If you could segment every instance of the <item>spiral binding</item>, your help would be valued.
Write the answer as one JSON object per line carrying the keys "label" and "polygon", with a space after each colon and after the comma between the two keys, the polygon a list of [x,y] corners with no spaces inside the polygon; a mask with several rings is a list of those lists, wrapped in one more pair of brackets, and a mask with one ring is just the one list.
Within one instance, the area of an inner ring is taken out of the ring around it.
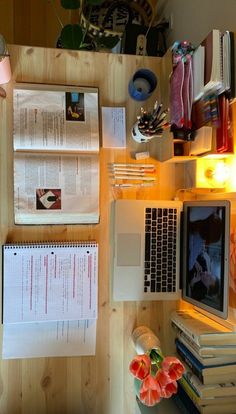
{"label": "spiral binding", "polygon": [[93,240],[89,241],[49,241],[43,242],[45,241],[33,242],[17,242],[13,244],[7,244],[3,245],[4,249],[14,249],[31,248],[35,248],[37,249],[46,247],[50,248],[67,247],[88,247],[86,248],[93,247],[97,247],[98,245],[97,241]]}

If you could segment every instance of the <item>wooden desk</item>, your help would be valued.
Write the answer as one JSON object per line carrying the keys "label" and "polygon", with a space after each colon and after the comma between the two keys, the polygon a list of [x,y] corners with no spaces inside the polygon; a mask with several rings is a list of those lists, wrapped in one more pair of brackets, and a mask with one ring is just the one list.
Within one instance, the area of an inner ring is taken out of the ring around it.
{"label": "wooden desk", "polygon": [[[169,311],[177,306],[175,302],[140,302],[114,303],[110,294],[111,278],[109,255],[110,204],[114,198],[171,198],[175,191],[175,174],[175,164],[161,164],[154,159],[150,160],[158,165],[158,185],[152,189],[128,189],[114,192],[109,184],[108,162],[130,161],[130,150],[136,150],[130,136],[131,127],[135,121],[140,105],[132,100],[128,95],[127,88],[128,82],[136,68],[147,67],[154,71],[160,79],[156,94],[146,102],[150,106],[160,94],[163,87],[160,77],[162,63],[161,58],[152,58],[136,56],[126,56],[88,52],[62,51],[63,50],[15,46],[9,46],[14,80],[6,86],[7,100],[0,99],[0,136],[1,173],[0,190],[1,199],[0,210],[1,242],[32,240],[65,240],[96,239],[99,243],[99,314],[97,330],[96,357],[60,358],[47,358],[7,361],[0,361],[1,390],[0,409],[1,414],[54,414],[130,414],[135,412],[135,397],[133,391],[133,380],[128,371],[128,366],[134,352],[130,338],[131,332],[137,325],[146,324],[155,331],[161,340],[164,352],[169,353],[173,347],[173,342],[169,335]],[[109,106],[125,106],[127,113],[127,137],[129,150],[117,150],[101,149],[101,219],[99,225],[37,226],[14,226],[13,204],[12,137],[12,89],[15,81],[97,86],[100,92],[100,105]]]}

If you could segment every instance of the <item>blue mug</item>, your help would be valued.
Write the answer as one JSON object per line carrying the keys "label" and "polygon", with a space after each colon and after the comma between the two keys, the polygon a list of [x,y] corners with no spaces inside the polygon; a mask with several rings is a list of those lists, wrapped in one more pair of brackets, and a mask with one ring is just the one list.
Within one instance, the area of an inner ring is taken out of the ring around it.
{"label": "blue mug", "polygon": [[151,96],[157,85],[157,78],[156,76],[151,70],[147,69],[138,69],[140,70],[136,71],[129,83],[128,88],[129,94],[134,100],[139,101],[143,101],[147,99]]}

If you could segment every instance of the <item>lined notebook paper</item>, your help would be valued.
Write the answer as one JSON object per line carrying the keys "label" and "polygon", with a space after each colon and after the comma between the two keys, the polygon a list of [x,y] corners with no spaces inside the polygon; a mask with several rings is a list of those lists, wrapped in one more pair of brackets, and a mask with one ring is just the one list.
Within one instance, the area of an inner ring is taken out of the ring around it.
{"label": "lined notebook paper", "polygon": [[98,266],[98,246],[96,242],[88,242],[64,243],[3,245],[3,358],[19,358],[51,356],[93,355],[95,352],[96,338]]}
{"label": "lined notebook paper", "polygon": [[5,245],[3,248],[3,276],[4,280],[3,297],[3,323],[12,323],[69,320],[86,319],[92,319],[97,317],[97,245],[80,243],[76,244],[65,244],[61,245],[52,244],[38,245]]}

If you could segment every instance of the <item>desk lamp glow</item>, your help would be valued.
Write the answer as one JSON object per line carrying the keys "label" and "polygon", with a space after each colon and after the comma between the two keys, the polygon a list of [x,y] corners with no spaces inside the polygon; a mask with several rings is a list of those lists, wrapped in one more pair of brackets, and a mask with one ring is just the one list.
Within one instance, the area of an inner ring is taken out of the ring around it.
{"label": "desk lamp glow", "polygon": [[226,160],[222,159],[221,160],[217,159],[196,159],[195,174],[196,174],[195,179],[195,188],[224,189],[227,184],[230,177],[230,167],[226,164]]}
{"label": "desk lamp glow", "polygon": [[226,182],[229,178],[230,175],[229,168],[222,159],[221,161],[216,161],[215,167],[209,166],[205,171],[205,175],[207,179],[211,181],[213,185],[219,186],[223,186],[224,187]]}

